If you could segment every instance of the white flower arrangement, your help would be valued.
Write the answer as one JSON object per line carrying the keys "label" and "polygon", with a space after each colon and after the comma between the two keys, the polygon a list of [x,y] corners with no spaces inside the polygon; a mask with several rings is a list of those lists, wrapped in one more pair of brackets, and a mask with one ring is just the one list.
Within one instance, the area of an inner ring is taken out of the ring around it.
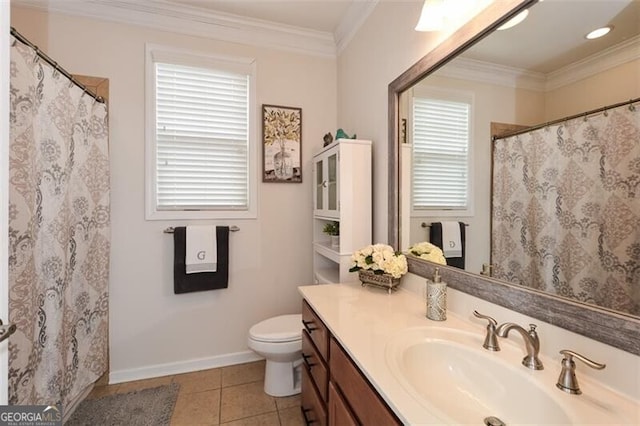
{"label": "white flower arrangement", "polygon": [[395,278],[399,278],[408,272],[408,267],[406,258],[401,252],[395,252],[391,246],[383,244],[370,245],[354,252],[352,256],[353,265],[348,271],[353,272],[361,270],[370,270],[376,274],[381,274],[385,273],[389,274]]}
{"label": "white flower arrangement", "polygon": [[408,249],[409,253],[419,258],[443,265],[447,264],[442,250],[438,247],[431,243],[427,242],[421,242],[413,245]]}

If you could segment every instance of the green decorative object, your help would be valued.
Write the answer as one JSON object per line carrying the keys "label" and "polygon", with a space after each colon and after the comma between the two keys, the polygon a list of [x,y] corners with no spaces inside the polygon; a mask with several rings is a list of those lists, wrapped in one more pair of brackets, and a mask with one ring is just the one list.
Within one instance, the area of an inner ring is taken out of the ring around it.
{"label": "green decorative object", "polygon": [[341,127],[340,129],[337,130],[335,139],[356,139],[356,134],[353,135],[353,137],[348,136]]}
{"label": "green decorative object", "polygon": [[335,221],[331,221],[333,222],[328,222],[324,224],[323,232],[331,236],[338,236],[339,234],[339,222]]}

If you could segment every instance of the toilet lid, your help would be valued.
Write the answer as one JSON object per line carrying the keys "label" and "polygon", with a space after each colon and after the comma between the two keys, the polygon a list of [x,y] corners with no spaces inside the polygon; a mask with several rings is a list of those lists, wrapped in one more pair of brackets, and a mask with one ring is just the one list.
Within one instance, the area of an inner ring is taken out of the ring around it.
{"label": "toilet lid", "polygon": [[271,318],[258,323],[251,327],[249,331],[250,338],[260,341],[267,342],[285,342],[299,340],[301,339],[302,322],[302,318],[301,314],[293,314],[291,315],[284,315]]}

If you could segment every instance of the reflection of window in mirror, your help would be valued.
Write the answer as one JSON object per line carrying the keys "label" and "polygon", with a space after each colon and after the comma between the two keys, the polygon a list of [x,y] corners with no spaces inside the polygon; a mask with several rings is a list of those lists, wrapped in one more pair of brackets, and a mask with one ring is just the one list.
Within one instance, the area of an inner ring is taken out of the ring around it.
{"label": "reflection of window in mirror", "polygon": [[472,214],[470,171],[471,128],[473,107],[473,95],[468,92],[422,87],[415,87],[410,100],[409,129],[410,142],[412,146],[412,217],[442,216],[447,215],[466,216]]}

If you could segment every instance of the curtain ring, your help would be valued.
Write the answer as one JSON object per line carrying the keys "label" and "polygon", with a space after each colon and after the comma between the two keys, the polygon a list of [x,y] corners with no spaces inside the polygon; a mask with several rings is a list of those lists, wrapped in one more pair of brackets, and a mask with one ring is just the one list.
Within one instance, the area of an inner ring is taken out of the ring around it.
{"label": "curtain ring", "polygon": [[605,108],[603,112],[603,115],[606,117],[608,117],[608,110]]}
{"label": "curtain ring", "polygon": [[628,106],[629,111],[634,112],[636,111],[636,108],[632,101],[630,101],[630,103],[629,108]]}
{"label": "curtain ring", "polygon": [[11,47],[15,47],[15,46],[17,42],[17,38],[13,37],[12,44],[11,42]]}
{"label": "curtain ring", "polygon": [[39,59],[40,59],[39,50],[37,46],[35,46],[34,49],[34,57],[33,59],[34,63],[38,63]]}
{"label": "curtain ring", "polygon": [[56,78],[56,79],[58,78],[60,73],[59,71],[59,67],[57,62],[53,61],[54,68],[52,73],[52,77]]}
{"label": "curtain ring", "polygon": [[587,122],[588,121],[588,117],[586,113],[585,112],[583,119],[584,122]]}

